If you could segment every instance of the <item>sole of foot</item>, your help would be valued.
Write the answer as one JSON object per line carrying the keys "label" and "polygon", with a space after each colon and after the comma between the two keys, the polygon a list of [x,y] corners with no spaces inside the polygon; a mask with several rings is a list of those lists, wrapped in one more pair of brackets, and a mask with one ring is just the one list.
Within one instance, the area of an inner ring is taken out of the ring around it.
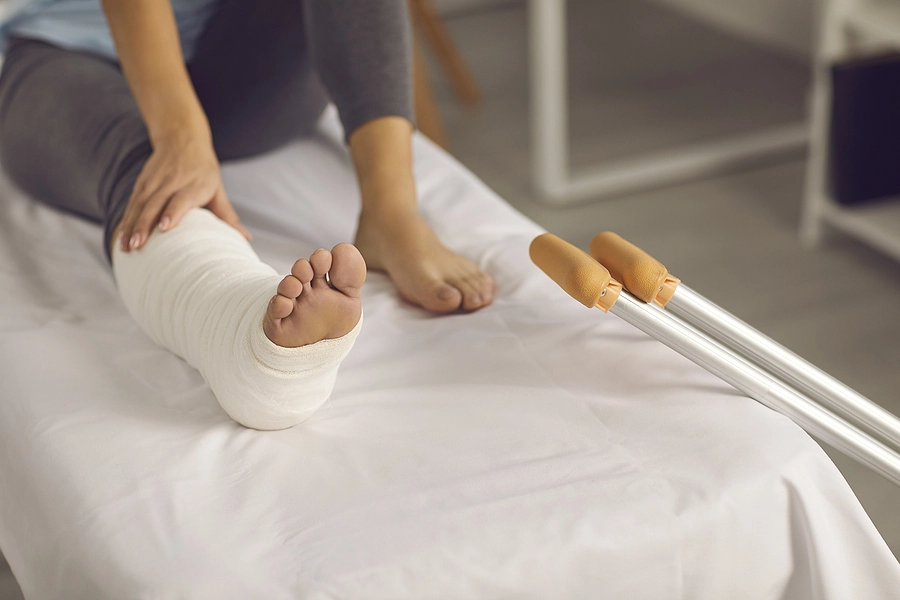
{"label": "sole of foot", "polygon": [[360,294],[366,275],[366,263],[357,248],[350,244],[343,243],[335,246],[331,251],[320,249],[314,252],[308,259],[302,258],[295,262],[289,275],[283,278],[267,307],[263,323],[264,333],[274,343],[283,347],[300,347],[326,339],[338,338],[350,332],[358,322],[362,312]]}

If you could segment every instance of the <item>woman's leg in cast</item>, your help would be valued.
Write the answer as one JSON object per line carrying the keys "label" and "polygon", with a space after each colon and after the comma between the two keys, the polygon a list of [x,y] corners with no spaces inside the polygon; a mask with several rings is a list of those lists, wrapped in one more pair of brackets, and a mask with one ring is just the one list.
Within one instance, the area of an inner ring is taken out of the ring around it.
{"label": "woman's leg in cast", "polygon": [[112,241],[135,182],[152,149],[139,112],[118,66],[97,56],[63,50],[38,41],[14,40],[8,47],[0,84],[0,158],[13,181],[37,199],[104,224],[106,247],[114,250],[113,265],[119,289],[126,306],[149,336],[199,368],[228,414],[245,425],[266,430],[290,426],[308,417],[330,394],[340,362],[351,347],[361,324],[359,292],[365,277],[365,265],[355,248],[345,243],[296,262],[289,276],[282,278],[258,259],[242,235],[207,211],[197,208],[168,233],[155,232],[141,251],[125,253]]}

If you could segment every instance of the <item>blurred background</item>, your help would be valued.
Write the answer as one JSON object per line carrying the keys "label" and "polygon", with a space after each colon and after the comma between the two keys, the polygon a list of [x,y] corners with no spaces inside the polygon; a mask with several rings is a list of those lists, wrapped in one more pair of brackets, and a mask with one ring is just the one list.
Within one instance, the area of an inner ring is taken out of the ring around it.
{"label": "blurred background", "polygon": [[[877,112],[885,105],[900,107],[896,78],[885,77],[898,62],[887,50],[900,44],[900,0],[864,0],[852,10],[827,13],[823,7],[844,6],[844,0],[456,0],[411,1],[418,36],[417,109],[420,126],[515,207],[542,226],[584,248],[600,230],[614,230],[649,251],[690,286],[896,414],[900,408],[900,204],[890,199],[892,178],[900,173],[897,124]],[[900,554],[900,490],[864,467],[826,447],[896,556]],[[22,597],[9,570],[0,557],[0,600]],[[874,128],[855,119],[876,115],[875,132],[888,132],[886,139],[858,139],[854,133]],[[843,80],[831,65],[848,63]],[[850,152],[851,159],[837,164],[829,158]],[[864,94],[846,93],[846,79]],[[870,189],[858,182],[882,182]],[[881,163],[882,172],[866,171]]]}
{"label": "blurred background", "polygon": [[[448,149],[512,205],[547,229],[583,248],[598,231],[613,230],[650,252],[691,287],[897,415],[900,408],[900,190],[868,194],[847,194],[840,205],[830,194],[836,169],[829,162],[828,138],[836,116],[849,117],[851,130],[865,130],[866,123],[853,122],[878,108],[878,98],[837,116],[829,110],[833,63],[883,64],[900,40],[900,0],[856,3],[874,12],[823,19],[823,6],[845,8],[843,1],[791,0],[538,0],[508,0],[432,0],[478,90],[478,105],[469,106],[421,25],[419,36]],[[566,128],[569,180],[590,182],[592,172],[607,189],[546,192],[542,190],[534,140],[538,89],[533,89],[535,61],[530,61],[540,4],[564,5],[568,124]],[[900,490],[866,468],[826,447],[896,556],[900,554]],[[900,108],[892,121],[877,123],[893,140],[848,140],[856,157],[868,164],[890,157],[888,173],[840,172],[845,179],[881,177],[900,176]],[[671,168],[679,156],[727,155],[736,145],[746,156],[712,165],[711,169]],[[625,186],[615,179],[616,169],[636,176]],[[890,100],[900,107],[895,70]]]}

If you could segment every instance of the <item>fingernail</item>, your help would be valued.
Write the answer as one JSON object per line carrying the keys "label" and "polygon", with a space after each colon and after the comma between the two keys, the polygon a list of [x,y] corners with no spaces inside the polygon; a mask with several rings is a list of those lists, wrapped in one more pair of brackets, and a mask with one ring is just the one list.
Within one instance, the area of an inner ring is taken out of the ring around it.
{"label": "fingernail", "polygon": [[136,233],[131,236],[129,243],[129,247],[132,249],[136,249],[140,242],[140,234]]}
{"label": "fingernail", "polygon": [[159,229],[163,231],[167,230],[171,222],[171,220],[169,216],[164,216],[161,220],[159,224]]}

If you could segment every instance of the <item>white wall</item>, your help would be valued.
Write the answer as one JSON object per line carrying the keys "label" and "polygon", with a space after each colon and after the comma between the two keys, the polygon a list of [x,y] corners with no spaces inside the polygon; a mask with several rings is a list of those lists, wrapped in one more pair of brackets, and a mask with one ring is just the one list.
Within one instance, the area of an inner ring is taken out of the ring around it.
{"label": "white wall", "polygon": [[798,55],[808,56],[812,48],[813,19],[816,0],[653,0],[660,3],[670,5],[732,32],[746,37]]}

